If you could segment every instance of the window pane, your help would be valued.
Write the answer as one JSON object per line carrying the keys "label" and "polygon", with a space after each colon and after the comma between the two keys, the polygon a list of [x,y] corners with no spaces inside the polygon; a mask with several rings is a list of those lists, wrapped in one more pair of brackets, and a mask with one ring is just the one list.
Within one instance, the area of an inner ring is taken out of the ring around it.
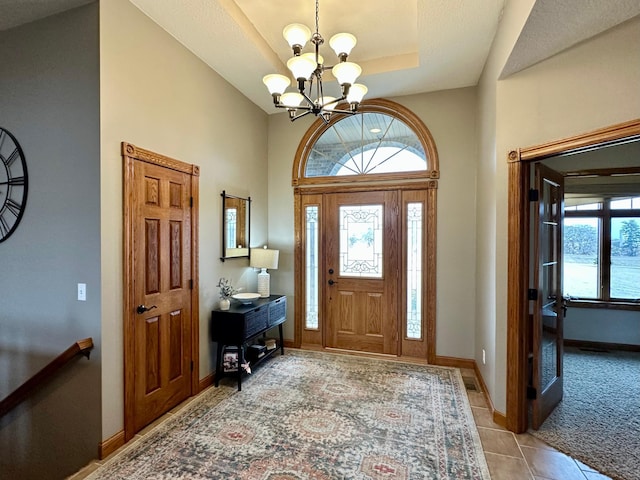
{"label": "window pane", "polygon": [[407,272],[407,313],[406,324],[407,338],[414,339],[420,339],[422,335],[422,266],[423,262],[422,257],[422,241],[423,219],[422,203],[408,203],[407,208],[407,262],[406,266]]}
{"label": "window pane", "polygon": [[351,116],[347,116],[336,122],[323,133],[314,144],[306,163],[305,177],[358,175],[427,170],[427,157],[419,137],[407,124],[391,115],[373,112],[364,112]]}
{"label": "window pane", "polygon": [[600,250],[598,245],[599,233],[599,220],[593,217],[577,218],[566,217],[564,221],[563,242],[563,295],[580,298],[589,298],[594,299],[599,298],[599,284]]}
{"label": "window pane", "polygon": [[343,166],[334,174],[337,176],[380,173],[404,172],[422,170],[426,170],[426,163],[424,159],[411,151],[404,148],[395,146],[387,147],[381,147],[376,144],[370,148],[363,149],[357,152],[349,152],[340,162]]}
{"label": "window pane", "polygon": [[585,211],[592,210],[599,210],[603,207],[601,203],[590,203],[592,204],[578,205],[576,206],[577,210]]}
{"label": "window pane", "polygon": [[640,197],[631,197],[629,198],[613,200],[610,203],[610,207],[612,210],[625,209],[640,209]]}
{"label": "window pane", "polygon": [[640,218],[629,218],[619,217],[611,219],[611,297],[618,299],[640,299]]}
{"label": "window pane", "polygon": [[318,206],[307,206],[305,211],[306,215],[306,246],[305,251],[306,257],[305,261],[306,297],[305,327],[309,329],[318,329],[318,310],[319,296],[318,285],[319,281],[318,248],[318,240],[319,236],[318,227]]}
{"label": "window pane", "polygon": [[359,205],[357,206],[341,206],[339,210],[340,220],[339,226],[340,230],[340,275],[354,277],[365,277],[382,278],[382,263],[383,209],[382,205]]}

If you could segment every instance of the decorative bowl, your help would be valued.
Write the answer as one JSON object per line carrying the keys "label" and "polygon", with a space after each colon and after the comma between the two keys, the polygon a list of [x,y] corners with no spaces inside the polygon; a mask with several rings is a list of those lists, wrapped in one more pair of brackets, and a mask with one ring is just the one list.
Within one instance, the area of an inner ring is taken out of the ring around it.
{"label": "decorative bowl", "polygon": [[245,292],[243,293],[239,293],[232,295],[232,298],[239,301],[243,304],[250,304],[254,301],[261,297],[259,293],[253,293]]}

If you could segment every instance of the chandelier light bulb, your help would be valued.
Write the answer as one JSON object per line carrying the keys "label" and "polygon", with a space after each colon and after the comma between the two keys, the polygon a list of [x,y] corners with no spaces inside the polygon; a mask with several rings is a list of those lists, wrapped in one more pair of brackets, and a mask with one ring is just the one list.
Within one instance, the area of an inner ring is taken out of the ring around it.
{"label": "chandelier light bulb", "polygon": [[310,40],[311,36],[311,32],[309,28],[302,24],[295,23],[286,26],[283,30],[283,36],[290,46],[295,51],[295,46],[299,46],[300,49],[304,47],[306,43]]}
{"label": "chandelier light bulb", "polygon": [[343,55],[345,60],[347,56],[351,53],[351,51],[356,44],[357,40],[355,36],[351,34],[347,33],[339,33],[331,37],[329,44],[336,54],[342,61]]}
{"label": "chandelier light bulb", "polygon": [[280,103],[286,107],[295,108],[299,107],[304,99],[303,95],[297,92],[288,92],[281,95],[280,99]]}
{"label": "chandelier light bulb", "polygon": [[263,82],[267,87],[271,95],[275,94],[279,95],[283,93],[290,84],[291,80],[287,77],[283,75],[277,74],[270,74],[263,77]]}
{"label": "chandelier light bulb", "polygon": [[357,78],[360,74],[362,70],[360,66],[355,63],[351,62],[342,62],[332,67],[332,72],[334,76],[337,80],[340,85],[350,84],[350,85],[354,84]]}
{"label": "chandelier light bulb", "polygon": [[352,84],[349,90],[347,97],[347,101],[350,103],[361,103],[364,96],[368,92],[368,88],[362,84]]}
{"label": "chandelier light bulb", "polygon": [[287,61],[287,66],[291,71],[296,79],[309,79],[311,75],[317,67],[316,63],[308,57],[300,56],[294,56]]}

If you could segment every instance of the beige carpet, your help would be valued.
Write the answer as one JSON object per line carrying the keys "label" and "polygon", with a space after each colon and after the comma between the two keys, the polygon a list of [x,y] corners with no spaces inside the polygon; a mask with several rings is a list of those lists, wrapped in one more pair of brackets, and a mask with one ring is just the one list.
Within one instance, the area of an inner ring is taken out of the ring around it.
{"label": "beige carpet", "polygon": [[564,399],[539,430],[529,432],[556,448],[614,479],[625,480],[640,480],[640,352],[598,352],[567,348],[564,357]]}
{"label": "beige carpet", "polygon": [[286,355],[275,357],[256,369],[238,393],[233,379],[224,379],[218,388],[213,387],[202,393],[198,399],[89,476],[91,480],[120,479],[225,479],[288,480],[395,479],[490,480],[489,472],[459,370],[332,354],[287,350]]}

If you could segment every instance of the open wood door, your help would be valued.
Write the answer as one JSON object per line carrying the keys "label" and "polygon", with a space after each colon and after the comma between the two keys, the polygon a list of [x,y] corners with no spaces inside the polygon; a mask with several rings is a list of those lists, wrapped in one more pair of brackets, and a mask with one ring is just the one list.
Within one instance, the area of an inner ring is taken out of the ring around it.
{"label": "open wood door", "polygon": [[563,318],[564,314],[562,299],[562,234],[564,183],[562,175],[539,163],[535,166],[535,189],[532,193],[534,202],[537,197],[532,217],[534,235],[533,242],[534,250],[532,259],[534,266],[532,297],[534,301],[532,314],[533,322],[532,336],[533,364],[531,392],[532,402],[532,427],[537,430],[563,397]]}

